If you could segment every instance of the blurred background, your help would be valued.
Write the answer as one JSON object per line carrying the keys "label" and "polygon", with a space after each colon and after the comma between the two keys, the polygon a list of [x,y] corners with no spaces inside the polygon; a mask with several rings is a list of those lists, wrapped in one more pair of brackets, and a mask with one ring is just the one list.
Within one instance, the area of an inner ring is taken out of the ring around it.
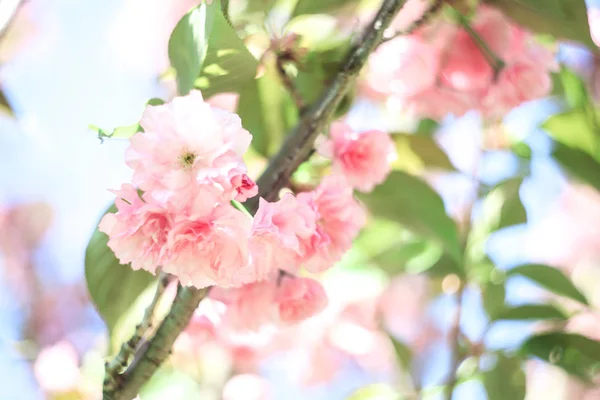
{"label": "blurred background", "polygon": [[[0,86],[13,112],[0,115],[0,399],[100,399],[104,353],[107,347],[106,328],[89,299],[84,276],[85,249],[99,219],[114,198],[108,190],[130,180],[131,171],[123,164],[126,140],[101,140],[89,126],[116,127],[137,122],[148,98],[170,99],[174,94],[173,84],[159,79],[168,66],[167,43],[175,24],[195,2],[191,0],[107,0],[100,2],[65,0],[22,0],[12,17],[10,0],[0,0],[0,10],[10,17],[0,36]],[[145,390],[142,399],[347,399],[360,387],[370,387],[382,396],[385,400],[385,385],[398,380],[409,389],[423,388],[424,398],[443,398],[439,390],[451,366],[449,340],[455,310],[456,276],[422,274],[424,260],[366,261],[365,255],[397,228],[376,220],[364,233],[351,253],[322,279],[333,304],[323,315],[307,322],[285,337],[275,334],[252,337],[236,346],[205,340],[201,321],[179,340],[171,364]],[[491,262],[502,270],[527,261],[560,265],[595,307],[600,304],[600,194],[567,178],[550,155],[551,142],[539,125],[562,108],[561,100],[551,98],[524,104],[507,115],[502,124],[486,127],[475,111],[460,118],[449,116],[435,129],[435,140],[448,155],[447,171],[424,171],[426,178],[442,196],[448,213],[458,218],[470,207],[477,189],[472,172],[490,187],[527,169],[519,194],[527,215],[527,222],[493,233],[484,248]],[[479,288],[466,286],[460,322],[461,331],[472,345],[509,351],[540,326],[537,321],[488,321]],[[557,367],[532,359],[523,365],[528,400],[600,399],[600,389],[584,386]],[[384,110],[381,105],[359,92],[346,120],[357,129],[380,128],[396,132],[414,132],[420,125],[408,116]],[[513,305],[543,301],[553,296],[524,279],[513,277],[506,284],[506,303]],[[412,374],[399,373],[387,334],[369,321],[376,308],[381,312],[387,329],[413,353]],[[589,81],[599,65],[590,52],[562,43],[558,56]],[[600,339],[600,314],[586,309],[567,322],[567,329]],[[480,378],[460,380],[453,399],[490,399]],[[532,149],[527,163],[502,144],[517,137]],[[461,365],[465,378],[481,359]],[[256,159],[254,175],[259,173],[264,160]],[[554,299],[570,310],[569,300]],[[482,204],[474,204],[475,221]],[[600,1],[588,1],[588,7],[600,6]]]}

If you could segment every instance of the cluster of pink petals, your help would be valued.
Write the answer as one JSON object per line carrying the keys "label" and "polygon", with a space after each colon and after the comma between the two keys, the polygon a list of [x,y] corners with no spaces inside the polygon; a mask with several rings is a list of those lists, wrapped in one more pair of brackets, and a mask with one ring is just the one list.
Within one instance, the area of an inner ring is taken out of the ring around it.
{"label": "cluster of pink petals", "polygon": [[407,36],[401,36],[382,44],[370,58],[365,84],[368,96],[386,99],[394,105],[398,105],[420,117],[440,119],[449,114],[460,116],[472,109],[480,111],[484,116],[492,118],[501,117],[513,108],[527,101],[541,98],[549,94],[552,86],[550,72],[556,70],[557,66],[553,52],[534,40],[533,35],[513,23],[498,10],[482,4],[471,24],[473,29],[495,55],[505,63],[504,67],[496,73],[490,62],[472,37],[464,29],[441,19]]}
{"label": "cluster of pink petals", "polygon": [[227,289],[215,288],[210,292],[210,298],[228,306],[221,322],[233,330],[242,331],[257,331],[265,325],[286,325],[301,322],[321,312],[327,306],[327,296],[322,286],[318,281],[308,278],[288,276],[284,274],[281,278],[248,284],[238,288],[231,288]]}
{"label": "cluster of pink petals", "polygon": [[[144,132],[134,135],[126,155],[128,164],[134,171],[132,181],[115,191],[117,212],[105,215],[98,228],[109,236],[108,244],[121,263],[156,274],[158,269],[178,277],[182,284],[196,287],[239,288],[226,293],[232,298],[222,300],[227,304],[238,304],[240,297],[244,299],[239,307],[254,315],[258,309],[263,319],[288,323],[306,319],[323,308],[326,302],[324,293],[316,281],[290,278],[303,267],[313,272],[321,272],[333,266],[351,246],[352,242],[366,222],[365,213],[354,197],[353,190],[344,177],[338,175],[326,177],[316,189],[296,196],[287,193],[278,201],[270,203],[261,198],[254,219],[231,205],[232,200],[243,201],[257,193],[257,186],[247,175],[242,157],[252,137],[242,126],[238,116],[205,103],[200,92],[194,91],[190,95],[177,98],[164,105],[147,107],[141,122]],[[286,279],[278,279],[280,271],[287,271]],[[384,177],[380,172],[375,180],[380,181]]]}
{"label": "cluster of pink petals", "polygon": [[391,163],[396,157],[395,146],[388,133],[377,130],[372,130],[361,132],[356,132],[347,124],[341,121],[337,121],[331,124],[330,133],[330,139],[320,146],[319,152],[324,156],[332,159],[334,173],[344,176],[351,186],[363,192],[370,192],[377,185],[383,182],[391,170]]}

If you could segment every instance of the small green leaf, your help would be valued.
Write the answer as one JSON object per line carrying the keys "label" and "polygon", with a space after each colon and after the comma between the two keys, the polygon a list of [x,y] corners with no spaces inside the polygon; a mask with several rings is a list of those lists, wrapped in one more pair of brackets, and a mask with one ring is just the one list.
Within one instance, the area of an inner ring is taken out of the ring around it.
{"label": "small green leaf", "polygon": [[[258,61],[248,50],[244,43],[238,36],[236,32],[220,12],[215,12],[206,55],[200,75],[196,74],[194,86],[202,91],[203,96],[207,98],[218,93],[241,93],[247,85],[251,83],[255,78],[258,65]],[[212,6],[220,7],[220,1],[214,1]]]}
{"label": "small green leaf", "polygon": [[459,242],[457,229],[453,220],[446,215],[443,202],[439,195],[426,183],[418,178],[400,171],[393,171],[383,184],[379,185],[370,194],[358,194],[357,196],[367,205],[374,216],[390,219],[399,223],[414,232],[426,238],[434,240],[444,248],[458,265],[462,265],[462,250]]}
{"label": "small green leaf", "polygon": [[569,106],[574,109],[588,106],[592,102],[583,79],[571,70],[563,66],[560,70],[559,74],[564,96],[566,99]]}
{"label": "small green leaf", "polygon": [[237,113],[242,120],[242,126],[253,134],[252,147],[260,154],[268,158],[278,150],[286,133],[298,119],[298,113],[289,94],[282,85],[274,65],[266,62],[264,74],[259,78],[249,84],[241,91],[238,103]]}
{"label": "small green leaf", "polygon": [[548,33],[558,38],[579,41],[595,51],[596,47],[591,38],[587,15],[587,9],[585,0],[484,0],[485,3],[492,5],[498,8],[519,24],[524,26],[535,32],[544,34]]}
{"label": "small green leaf", "polygon": [[176,73],[178,91],[180,95],[186,95],[194,87],[194,83],[201,71],[207,54],[209,37],[213,26],[213,20],[216,13],[216,4],[210,5],[203,1],[201,4],[195,7],[182,17],[174,29],[169,40],[168,47],[168,53],[170,62]]}
{"label": "small green leaf", "polygon": [[600,163],[586,152],[563,145],[556,142],[552,155],[557,162],[569,173],[579,180],[594,187],[596,190],[600,191]]}
{"label": "small green leaf", "polygon": [[388,335],[392,343],[398,363],[404,370],[409,371],[411,370],[412,363],[413,357],[411,349],[405,344],[398,340],[394,337],[392,335]]}
{"label": "small green leaf", "polygon": [[497,362],[494,368],[483,373],[483,383],[486,390],[488,400],[524,400],[526,393],[526,381],[524,372],[521,366],[521,359],[514,357],[508,357],[499,353]]}
{"label": "small green leaf", "polygon": [[146,103],[146,105],[155,106],[157,106],[165,104],[165,101],[159,98],[150,98]]}
{"label": "small green leaf", "polygon": [[98,127],[93,125],[89,125],[89,129],[96,131],[98,135],[98,138],[102,141],[105,139],[128,139],[135,134],[143,131],[139,123],[137,123],[132,125],[120,127],[115,128],[113,131],[107,131]]}
{"label": "small green leaf", "polygon": [[293,11],[292,16],[296,16],[306,14],[317,14],[324,13],[326,14],[338,11],[342,8],[354,9],[359,2],[356,0],[321,0],[317,1],[313,0],[298,0],[296,6]]}
{"label": "small green leaf", "polygon": [[[414,240],[406,243],[400,243],[385,251],[375,256],[372,260],[383,270],[393,276],[403,272],[411,274],[416,274],[425,272],[434,267],[440,260],[443,255],[443,247],[432,242],[424,240]],[[456,268],[451,268],[450,273],[456,272]]]}
{"label": "small green leaf", "polygon": [[3,90],[0,87],[0,112],[1,112],[9,116],[14,117],[14,111],[8,100],[5,95]]}
{"label": "small green leaf", "polygon": [[598,150],[600,147],[600,133],[598,126],[597,117],[595,111],[584,108],[579,108],[554,115],[544,122],[542,128],[547,131],[550,136],[557,141],[573,149],[583,151],[593,157],[598,158]]}
{"label": "small green leaf", "polygon": [[581,335],[561,332],[550,332],[529,337],[521,346],[520,351],[523,355],[537,357],[542,359],[565,370],[567,372],[587,381],[591,380],[598,371],[598,367],[600,367],[600,343]]}
{"label": "small green leaf", "polygon": [[501,313],[504,308],[504,306],[506,291],[504,284],[500,283],[488,282],[482,289],[482,299],[484,308],[491,320],[495,320],[500,313]]}
{"label": "small green leaf", "polygon": [[541,264],[527,264],[512,268],[506,273],[509,276],[521,275],[534,281],[540,285],[556,294],[564,296],[587,305],[589,304],[585,296],[581,293],[564,273],[555,267]]}
{"label": "small green leaf", "polygon": [[[456,169],[449,159],[447,155],[439,146],[432,136],[412,134],[395,133],[391,135],[396,145],[399,160],[413,157],[417,157],[425,168],[445,170],[452,171],[456,171]],[[406,154],[407,151],[413,154]]]}
{"label": "small green leaf", "polygon": [[483,211],[486,222],[488,232],[492,232],[507,227],[527,223],[527,214],[520,198],[519,191],[523,178],[512,178],[498,184],[485,198],[483,204]]}
{"label": "small green leaf", "polygon": [[391,387],[387,385],[383,384],[374,384],[363,387],[357,390],[348,397],[347,400],[401,400],[402,398],[398,392]]}
{"label": "small green leaf", "polygon": [[494,319],[497,320],[545,320],[549,319],[556,320],[566,320],[568,317],[561,311],[554,306],[546,304],[526,304],[518,306],[505,308],[496,315]]}
{"label": "small green leaf", "polygon": [[[87,286],[91,299],[98,312],[106,324],[110,335],[117,325],[121,317],[126,314],[140,294],[156,280],[154,276],[142,270],[134,271],[130,265],[121,265],[111,249],[107,246],[108,236],[96,229],[92,236],[86,249],[85,260],[85,274]],[[117,211],[114,205],[108,209],[107,213]]]}

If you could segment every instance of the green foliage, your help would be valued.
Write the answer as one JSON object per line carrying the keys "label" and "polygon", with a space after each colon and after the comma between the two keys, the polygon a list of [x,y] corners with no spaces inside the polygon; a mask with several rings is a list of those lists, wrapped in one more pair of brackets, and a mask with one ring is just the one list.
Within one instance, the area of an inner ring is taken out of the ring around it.
{"label": "green foliage", "polygon": [[382,384],[372,384],[359,389],[352,394],[347,400],[400,400],[403,398],[394,389],[389,386]]}
{"label": "green foliage", "polygon": [[98,127],[94,125],[89,124],[89,129],[96,131],[98,135],[98,138],[102,141],[105,139],[128,139],[136,133],[138,132],[142,132],[143,130],[139,123],[136,123],[131,125],[120,127],[118,127],[111,131],[107,131]]}
{"label": "green foliage", "polygon": [[[102,141],[105,139],[128,139],[136,133],[144,131],[139,122],[131,125],[126,126],[118,127],[110,131],[105,130],[94,125],[88,125],[89,129],[96,131],[98,135],[98,138]],[[156,106],[161,105],[165,103],[163,99],[157,98],[150,98],[146,103],[147,106]]]}
{"label": "green foliage", "polygon": [[561,311],[552,305],[546,304],[527,304],[514,307],[506,307],[495,316],[494,320],[544,320],[548,319],[553,320],[566,320],[568,317]]}
{"label": "green foliage", "polygon": [[484,200],[483,208],[485,217],[489,225],[490,232],[515,225],[523,224],[527,222],[527,214],[520,198],[519,191],[523,179],[519,177],[515,177],[504,181],[498,184],[487,196]]}
{"label": "green foliage", "polygon": [[370,194],[359,194],[358,196],[369,208],[373,215],[389,219],[397,222],[414,232],[430,239],[437,241],[448,253],[459,266],[462,262],[462,250],[458,238],[457,228],[453,220],[446,215],[444,205],[439,195],[426,183],[417,177],[398,171],[393,171],[382,185],[378,185]]}
{"label": "green foliage", "polygon": [[213,21],[216,13],[220,12],[216,0],[211,6],[204,1],[196,7],[195,7],[182,17],[171,34],[168,45],[168,53],[170,62],[176,72],[177,86],[179,94],[186,95],[194,86],[194,82],[200,73],[208,52],[209,38],[213,25]]}
{"label": "green foliage", "polygon": [[508,276],[520,275],[532,280],[554,293],[569,298],[587,305],[589,304],[586,298],[575,286],[571,281],[563,272],[556,268],[551,266],[540,264],[525,264],[513,268],[507,272]]}
{"label": "green foliage", "polygon": [[552,153],[552,155],[559,164],[569,173],[574,177],[579,180],[594,187],[596,190],[600,191],[600,163],[595,159],[585,152],[580,150],[574,149],[556,142],[555,147]]}
{"label": "green foliage", "polygon": [[557,38],[578,41],[595,50],[596,48],[590,36],[587,14],[587,9],[585,0],[484,0],[485,3],[492,5],[498,8],[518,23],[536,32],[544,34],[551,34]]}
{"label": "green foliage", "polygon": [[406,345],[391,335],[389,335],[391,341],[394,348],[395,355],[399,365],[406,371],[410,371],[413,357],[411,349]]}
{"label": "green foliage", "polygon": [[526,394],[525,375],[521,367],[521,360],[516,357],[509,357],[498,353],[496,365],[491,370],[483,372],[483,383],[487,393],[488,400],[523,400]]}
{"label": "green foliage", "polygon": [[0,113],[2,113],[12,117],[14,116],[14,111],[8,100],[5,95],[3,90],[0,87]]}
{"label": "green foliage", "polygon": [[297,122],[298,114],[290,95],[282,85],[275,66],[271,63],[267,63],[263,75],[249,84],[241,91],[237,111],[242,120],[243,126],[253,134],[252,147],[260,154],[266,157],[270,156],[278,150],[286,133]]}
{"label": "green foliage", "polygon": [[[255,78],[258,65],[256,58],[249,52],[244,43],[238,36],[236,32],[220,12],[215,12],[213,24],[209,39],[207,54],[200,74],[194,82],[195,87],[202,90],[203,96],[207,98],[217,93],[234,92],[239,93]],[[212,5],[220,8],[219,1],[215,0]]]}
{"label": "green foliage", "polygon": [[437,268],[432,271],[430,271],[433,267],[442,265],[442,259],[444,252],[442,247],[434,242],[420,239],[415,239],[398,244],[375,256],[373,260],[379,267],[391,275],[396,275],[403,272],[410,274],[424,273],[429,271],[437,275],[444,275],[457,272],[456,264],[446,259],[444,265],[448,268]]}
{"label": "green foliage", "polygon": [[497,319],[498,315],[504,310],[504,305],[506,293],[504,282],[500,283],[493,282],[489,282],[482,287],[482,298],[483,306],[485,310],[488,315],[492,320]]}
{"label": "green foliage", "polygon": [[311,14],[330,13],[338,11],[342,8],[353,8],[360,2],[357,0],[322,0],[318,1],[312,0],[297,0],[296,6],[293,11],[292,15],[295,16],[306,14]]}
{"label": "green foliage", "polygon": [[532,336],[521,345],[520,353],[526,356],[531,356],[540,358],[550,363],[560,367],[569,373],[585,380],[589,380],[597,373],[600,366],[600,343],[581,335],[561,332],[550,332]]}
{"label": "green foliage", "polygon": [[[85,275],[87,286],[92,302],[107,326],[110,336],[112,336],[122,316],[126,315],[140,294],[146,290],[155,280],[154,276],[142,270],[134,271],[130,265],[121,265],[111,249],[107,246],[108,236],[96,229],[91,238],[87,247],[85,257]],[[107,212],[117,212],[114,205],[109,208]]]}
{"label": "green foliage", "polygon": [[447,155],[439,146],[432,136],[415,134],[394,133],[392,136],[395,142],[398,159],[396,166],[405,167],[401,169],[416,170],[424,168],[452,171],[456,171],[456,169],[449,159]]}

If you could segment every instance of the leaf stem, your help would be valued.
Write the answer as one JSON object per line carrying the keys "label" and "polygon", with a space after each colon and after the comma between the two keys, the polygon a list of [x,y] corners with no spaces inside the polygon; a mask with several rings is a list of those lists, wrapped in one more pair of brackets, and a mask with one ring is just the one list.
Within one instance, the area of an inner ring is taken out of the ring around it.
{"label": "leaf stem", "polygon": [[[269,201],[277,198],[281,189],[286,185],[291,175],[302,162],[311,154],[315,139],[329,120],[371,53],[381,41],[384,31],[389,25],[406,0],[384,0],[376,16],[366,29],[362,41],[352,48],[338,73],[319,99],[304,114],[295,129],[290,133],[278,154],[272,159],[267,168],[258,181],[260,190],[259,195],[250,199],[244,204],[250,213],[254,214],[258,207],[258,198],[263,197]],[[170,311],[161,324],[155,335],[146,346],[141,346],[133,361],[124,374],[108,377],[117,381],[116,386],[103,391],[104,400],[131,400],[136,396],[143,384],[147,382],[158,368],[167,358],[176,339],[190,321],[195,309],[208,292],[208,288],[200,289],[179,286],[177,294]]]}
{"label": "leaf stem", "polygon": [[461,281],[460,285],[456,293],[455,300],[456,298],[456,308],[453,321],[449,333],[449,342],[451,346],[451,361],[448,380],[445,386],[445,400],[451,400],[455,388],[457,383],[457,370],[462,360],[460,352],[459,342],[461,333],[460,328],[460,323],[462,311],[462,306],[465,283]]}
{"label": "leaf stem", "polygon": [[394,32],[391,36],[383,38],[380,44],[394,39],[400,36],[409,35],[424,25],[428,23],[431,19],[437,15],[438,11],[440,11],[445,3],[445,0],[433,0],[428,8],[421,17],[411,23],[406,29],[399,31]]}

